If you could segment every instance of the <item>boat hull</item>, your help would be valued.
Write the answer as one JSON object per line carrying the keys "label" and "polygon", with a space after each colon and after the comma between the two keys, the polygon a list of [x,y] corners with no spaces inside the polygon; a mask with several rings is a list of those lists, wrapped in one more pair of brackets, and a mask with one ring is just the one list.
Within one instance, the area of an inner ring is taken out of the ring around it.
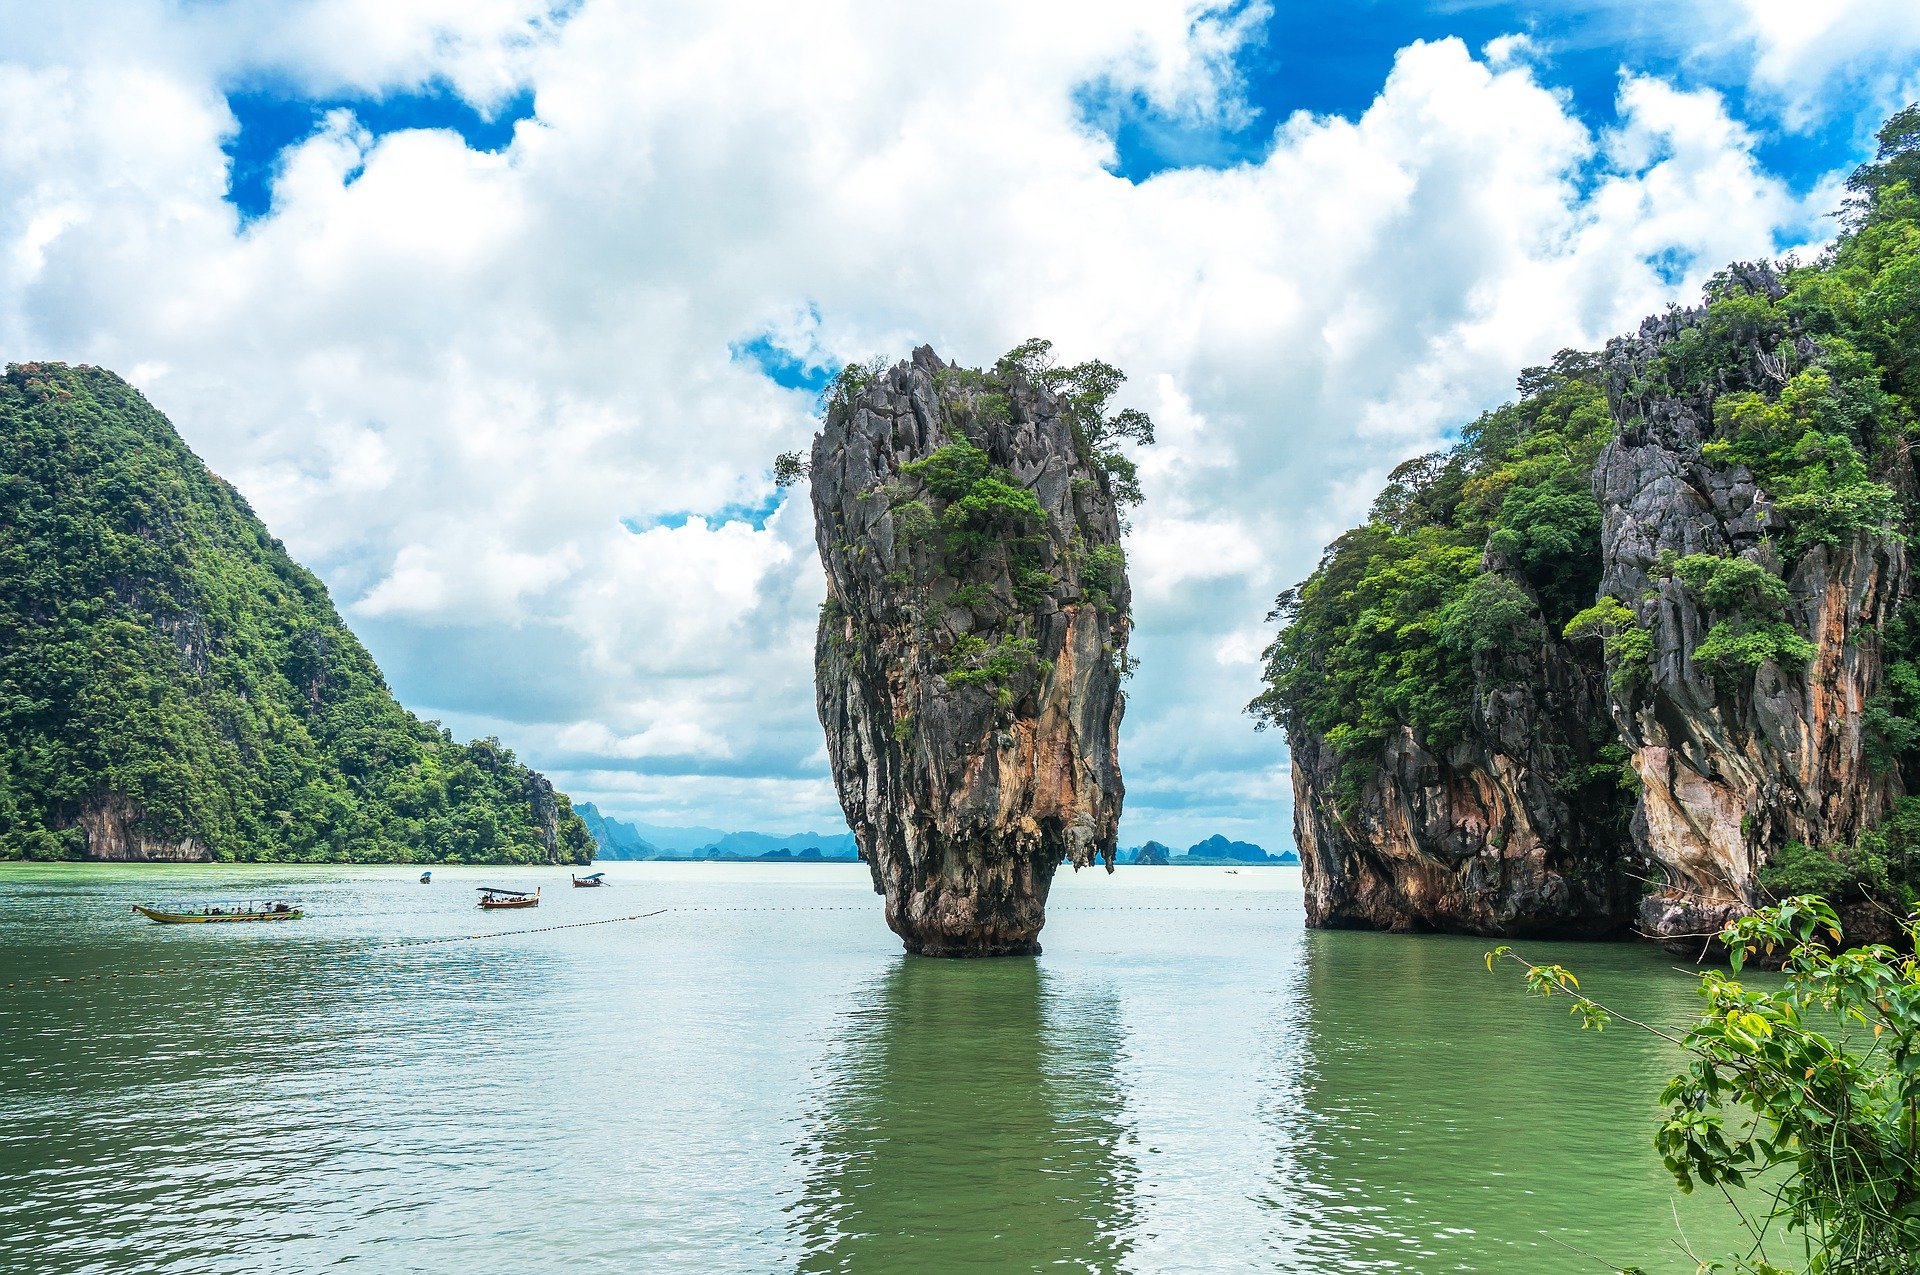
{"label": "boat hull", "polygon": [[237,913],[213,915],[170,913],[136,904],[133,909],[157,924],[205,924],[282,921],[302,919],[304,914],[297,909],[285,912],[265,913]]}

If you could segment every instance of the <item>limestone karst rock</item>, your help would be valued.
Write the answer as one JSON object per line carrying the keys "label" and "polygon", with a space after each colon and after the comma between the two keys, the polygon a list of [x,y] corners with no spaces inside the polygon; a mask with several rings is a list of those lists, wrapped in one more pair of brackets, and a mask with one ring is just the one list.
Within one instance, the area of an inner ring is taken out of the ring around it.
{"label": "limestone karst rock", "polygon": [[[1901,791],[1897,772],[1870,764],[1864,709],[1883,688],[1886,668],[1879,636],[1911,585],[1905,538],[1893,530],[1856,533],[1832,544],[1812,544],[1792,562],[1782,560],[1790,525],[1745,465],[1714,464],[1703,451],[1717,435],[1713,401],[1730,392],[1778,393],[1785,378],[1778,351],[1757,338],[1732,346],[1711,389],[1684,394],[1639,388],[1658,382],[1649,369],[1665,354],[1700,329],[1702,311],[1680,311],[1654,317],[1607,349],[1609,392],[1621,429],[1599,458],[1593,484],[1604,513],[1602,592],[1629,600],[1652,645],[1645,676],[1613,700],[1613,718],[1631,753],[1642,793],[1632,828],[1635,842],[1658,870],[1639,907],[1639,929],[1689,951],[1760,898],[1755,872],[1790,842],[1818,846],[1849,842],[1878,821]],[[1695,554],[1743,560],[1785,577],[1786,622],[1815,652],[1803,667],[1768,662],[1741,677],[1718,676],[1698,656],[1715,618],[1694,587],[1660,564]],[[1726,287],[1776,301],[1785,289],[1772,269],[1748,266],[1732,272]],[[1904,490],[1913,490],[1912,467],[1903,450],[1883,471]],[[1802,336],[1791,357],[1805,363],[1821,357],[1817,343]]]}
{"label": "limestone karst rock", "polygon": [[810,467],[817,542],[829,582],[817,636],[817,704],[840,800],[885,906],[887,922],[912,952],[949,957],[1036,953],[1050,883],[1057,864],[1112,863],[1123,792],[1117,750],[1131,613],[1113,476],[1074,415],[1075,405],[1004,362],[991,374],[950,367],[924,346],[890,369],[842,379],[812,450]]}
{"label": "limestone karst rock", "polygon": [[[1716,278],[1709,305],[1655,315],[1596,358],[1567,352],[1557,370],[1529,369],[1538,399],[1490,415],[1456,454],[1420,463],[1416,481],[1331,550],[1311,582],[1281,599],[1296,617],[1336,596],[1337,622],[1317,611],[1313,643],[1284,633],[1271,652],[1275,692],[1255,704],[1288,728],[1309,921],[1324,926],[1580,935],[1633,931],[1697,957],[1720,928],[1767,897],[1763,873],[1784,855],[1855,844],[1913,791],[1915,738],[1893,661],[1911,659],[1890,635],[1913,586],[1905,534],[1920,488],[1897,406],[1847,343],[1814,329],[1774,268],[1736,265]],[[1366,672],[1370,688],[1417,656],[1434,662],[1396,694],[1433,694],[1411,721],[1372,726],[1322,693],[1369,625],[1391,636]],[[1451,602],[1375,598],[1355,579],[1412,580],[1451,561],[1465,582]],[[1837,901],[1851,939],[1887,941],[1891,913],[1855,887]],[[1542,490],[1559,502],[1541,523],[1560,543],[1525,565],[1532,530],[1513,508],[1547,509]],[[1551,614],[1546,594],[1557,580],[1581,615]],[[1775,491],[1741,457],[1774,467]],[[1525,484],[1558,463],[1561,483]]]}

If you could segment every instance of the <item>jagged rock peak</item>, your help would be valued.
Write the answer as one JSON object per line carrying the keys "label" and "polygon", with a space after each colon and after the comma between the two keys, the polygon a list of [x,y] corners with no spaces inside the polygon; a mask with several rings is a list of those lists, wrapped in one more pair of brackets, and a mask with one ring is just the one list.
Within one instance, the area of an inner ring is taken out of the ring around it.
{"label": "jagged rock peak", "polygon": [[910,951],[940,956],[1036,953],[1050,880],[1059,862],[1112,864],[1123,793],[1117,750],[1131,606],[1113,478],[1089,431],[1085,407],[1045,387],[1045,375],[1007,359],[986,372],[950,366],[924,345],[891,369],[851,367],[837,383],[810,460],[817,540],[829,583],[817,636],[817,701],[840,799],[893,928]]}

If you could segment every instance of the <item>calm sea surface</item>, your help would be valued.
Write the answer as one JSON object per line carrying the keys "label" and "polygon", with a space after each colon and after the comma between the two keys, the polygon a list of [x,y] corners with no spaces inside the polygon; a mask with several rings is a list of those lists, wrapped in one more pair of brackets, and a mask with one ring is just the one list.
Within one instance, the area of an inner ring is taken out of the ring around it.
{"label": "calm sea surface", "polygon": [[[0,866],[0,1271],[301,1271],[341,1265],[376,1271],[943,1270],[1554,1272],[1601,1268],[1574,1250],[1657,1271],[1685,1271],[1675,1219],[1703,1255],[1734,1245],[1713,1201],[1677,1196],[1650,1147],[1657,1089],[1675,1062],[1665,1047],[1623,1027],[1596,1036],[1482,967],[1480,941],[1305,931],[1297,870],[1126,869],[1059,876],[1040,959],[965,963],[903,957],[858,866],[609,865],[610,890],[571,890],[565,870],[436,869],[429,888],[408,868]],[[1589,992],[1659,1023],[1685,1021],[1692,985],[1659,954],[1636,946],[1558,944],[1535,948],[1578,969]],[[129,913],[130,902],[243,897],[260,892],[298,897],[309,919],[278,925],[161,928]],[[538,910],[480,914],[473,885],[545,886]],[[470,941],[375,947],[657,911],[645,920]]]}

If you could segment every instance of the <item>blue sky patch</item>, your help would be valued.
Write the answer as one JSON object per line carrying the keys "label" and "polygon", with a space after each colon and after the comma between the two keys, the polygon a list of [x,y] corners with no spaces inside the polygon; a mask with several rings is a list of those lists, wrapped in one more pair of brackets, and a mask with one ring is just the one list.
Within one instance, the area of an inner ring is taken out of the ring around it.
{"label": "blue sky patch", "polygon": [[476,108],[444,84],[434,84],[420,90],[369,97],[308,98],[280,89],[257,89],[228,93],[227,103],[239,126],[222,146],[230,162],[227,200],[239,210],[243,225],[271,212],[272,184],[285,150],[314,136],[330,111],[346,108],[373,137],[414,129],[446,129],[458,133],[470,149],[492,153],[504,149],[511,141],[516,123],[534,116],[533,90],[523,90],[489,113]]}
{"label": "blue sky patch", "polygon": [[1275,129],[1295,111],[1357,119],[1381,91],[1397,51],[1417,41],[1459,37],[1479,57],[1488,42],[1503,35],[1526,34],[1538,50],[1531,59],[1542,84],[1568,93],[1575,113],[1592,129],[1618,124],[1615,106],[1621,71],[1660,76],[1684,89],[1713,88],[1727,98],[1730,112],[1760,135],[1759,160],[1801,193],[1828,173],[1858,163],[1867,149],[1853,110],[1843,110],[1798,132],[1780,127],[1759,102],[1748,100],[1748,59],[1728,53],[1706,58],[1695,44],[1700,35],[1677,7],[1623,6],[1612,0],[1351,0],[1336,7],[1306,0],[1275,0],[1261,43],[1244,50],[1240,63],[1247,101],[1259,114],[1243,127],[1231,128],[1175,118],[1154,110],[1143,98],[1096,84],[1081,95],[1082,117],[1116,142],[1116,173],[1136,183],[1166,169],[1191,166],[1224,167],[1263,160]]}
{"label": "blue sky patch", "polygon": [[764,530],[768,522],[784,501],[786,492],[777,490],[756,504],[730,503],[713,510],[693,510],[677,511],[645,519],[630,517],[621,519],[621,525],[634,535],[659,528],[677,529],[683,527],[693,518],[703,518],[709,527],[716,528],[728,522],[743,522],[755,530]]}
{"label": "blue sky patch", "polygon": [[804,391],[816,395],[824,391],[833,380],[837,370],[824,364],[813,363],[775,343],[771,333],[763,333],[748,341],[734,343],[728,348],[734,361],[754,363],[772,381],[783,388]]}

